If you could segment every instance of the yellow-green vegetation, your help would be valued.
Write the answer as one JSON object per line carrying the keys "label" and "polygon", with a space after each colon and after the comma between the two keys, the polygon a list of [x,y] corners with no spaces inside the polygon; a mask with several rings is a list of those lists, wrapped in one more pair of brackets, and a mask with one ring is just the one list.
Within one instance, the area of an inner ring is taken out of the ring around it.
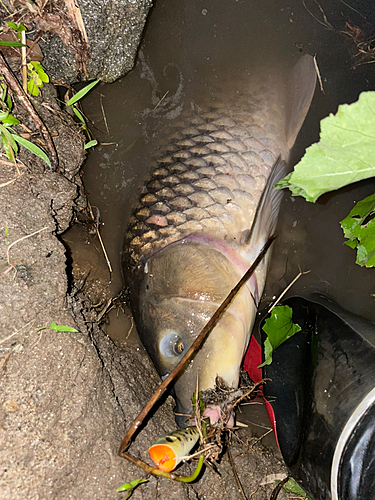
{"label": "yellow-green vegetation", "polygon": [[296,333],[301,330],[300,326],[293,323],[293,310],[288,306],[277,306],[272,309],[271,316],[265,320],[265,323],[263,329],[267,336],[264,345],[265,360],[258,368],[272,364],[272,359],[273,351]]}
{"label": "yellow-green vegetation", "polygon": [[289,495],[293,495],[293,499],[294,498],[302,500],[312,500],[306,493],[297,483],[293,478],[289,478],[288,482],[282,487],[283,491]]}
{"label": "yellow-green vegetation", "polygon": [[[307,201],[314,202],[324,193],[338,189],[354,182],[375,176],[375,91],[361,93],[357,102],[340,106],[336,115],[331,115],[321,121],[321,128],[320,141],[308,148],[303,158],[295,167],[293,172],[277,183],[275,187],[279,189],[289,188],[294,196],[303,196]],[[356,263],[362,266],[371,267],[375,266],[375,223],[371,218],[375,213],[375,194],[357,203],[348,216],[341,223],[345,237],[349,239],[346,243],[349,247],[358,249]]]}
{"label": "yellow-green vegetation", "polygon": [[11,114],[13,103],[8,91],[8,88],[0,76],[0,139],[2,145],[9,160],[14,161],[19,149],[19,145],[24,147],[43,160],[51,167],[50,161],[47,155],[37,146],[31,142],[17,134],[13,128],[21,122]]}
{"label": "yellow-green vegetation", "polygon": [[117,492],[121,492],[126,491],[128,492],[126,496],[121,499],[122,500],[127,500],[130,498],[134,491],[137,486],[148,481],[147,479],[143,479],[139,478],[132,481],[123,485],[116,490]]}
{"label": "yellow-green vegetation", "polygon": [[321,121],[320,141],[307,148],[305,155],[295,167],[293,172],[279,182],[276,187],[280,189],[288,187],[294,196],[303,196],[307,201],[314,202],[324,193],[338,189],[354,182],[375,176],[375,92],[362,92],[357,102],[339,106],[337,114],[328,116]]}
{"label": "yellow-green vegetation", "polygon": [[375,214],[375,193],[358,202],[351,211],[347,217],[340,222],[342,228],[344,232],[344,236],[349,239],[344,243],[349,247],[357,249],[357,254],[356,263],[362,266],[371,267],[375,266],[375,221],[373,217]]}
{"label": "yellow-green vegetation", "polygon": [[92,139],[90,132],[88,128],[85,120],[82,114],[76,105],[76,103],[86,95],[93,87],[99,83],[99,80],[95,80],[83,88],[78,92],[70,99],[67,101],[66,105],[71,107],[76,116],[81,123],[81,127],[85,132],[89,140],[90,141],[85,144],[84,149],[88,149],[98,144],[95,139]]}
{"label": "yellow-green vegetation", "polygon": [[75,329],[71,327],[62,325],[59,325],[54,322],[51,322],[49,326],[46,326],[38,328],[37,331],[42,331],[40,330],[48,329],[53,330],[59,332],[65,332],[78,333],[78,330]]}
{"label": "yellow-green vegetation", "polygon": [[38,62],[32,61],[27,64],[27,74],[28,78],[27,84],[28,92],[35,97],[39,95],[39,89],[44,87],[44,83],[49,83],[49,77],[45,72],[43,66]]}

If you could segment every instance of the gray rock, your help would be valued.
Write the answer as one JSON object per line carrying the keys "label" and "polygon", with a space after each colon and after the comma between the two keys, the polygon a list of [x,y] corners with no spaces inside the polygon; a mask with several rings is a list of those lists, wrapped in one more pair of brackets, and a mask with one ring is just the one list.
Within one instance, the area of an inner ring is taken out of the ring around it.
{"label": "gray rock", "polygon": [[59,36],[55,35],[50,38],[48,34],[44,35],[39,43],[44,54],[43,65],[52,81],[70,84],[84,80],[99,79],[107,83],[112,82],[124,75],[132,69],[137,50],[148,13],[152,4],[151,0],[78,0],[89,43],[90,57],[86,63],[88,78],[83,71],[78,69],[73,53],[65,46]]}

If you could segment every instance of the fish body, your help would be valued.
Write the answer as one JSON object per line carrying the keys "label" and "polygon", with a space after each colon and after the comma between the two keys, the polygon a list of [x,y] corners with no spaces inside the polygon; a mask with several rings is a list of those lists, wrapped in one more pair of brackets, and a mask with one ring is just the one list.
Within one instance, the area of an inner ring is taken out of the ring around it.
{"label": "fish body", "polygon": [[[180,117],[152,169],[151,174],[131,218],[124,248],[124,274],[130,289],[131,304],[140,337],[163,378],[170,372],[223,300],[250,266],[275,227],[282,194],[272,186],[286,174],[289,153],[308,110],[315,87],[315,71],[312,57],[304,55],[296,65],[289,80],[285,82],[277,71],[265,71],[239,78],[220,90],[209,102],[187,112]],[[258,303],[264,289],[268,256],[232,302],[203,345],[174,386],[179,425],[185,425],[185,414],[191,413],[191,399],[198,375],[199,390],[213,389],[217,374],[232,388],[238,385],[240,365],[249,341]]]}
{"label": "fish body", "polygon": [[184,428],[173,432],[157,440],[155,444],[149,448],[149,454],[156,466],[163,471],[169,472],[175,469],[180,462],[187,456],[198,441],[199,437],[199,433],[196,426]]}

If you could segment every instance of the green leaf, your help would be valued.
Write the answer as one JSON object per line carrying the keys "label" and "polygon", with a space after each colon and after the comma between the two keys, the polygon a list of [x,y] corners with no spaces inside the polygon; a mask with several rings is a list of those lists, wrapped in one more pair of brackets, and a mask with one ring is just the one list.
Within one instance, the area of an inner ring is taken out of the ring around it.
{"label": "green leaf", "polygon": [[11,28],[17,31],[17,25],[15,23],[11,22],[6,22],[7,25]]}
{"label": "green leaf", "polygon": [[51,322],[49,326],[43,327],[38,328],[37,331],[43,330],[46,329],[50,329],[59,332],[63,332],[78,333],[78,330],[74,329],[74,328],[62,325],[57,325],[55,322]]}
{"label": "green leaf", "polygon": [[301,330],[300,326],[293,323],[292,317],[293,311],[289,306],[275,306],[273,309],[270,317],[266,319],[263,329],[267,336],[267,338],[264,344],[265,354],[265,360],[263,364],[258,367],[259,368],[271,364],[273,351],[279,346],[296,333]]}
{"label": "green leaf", "polygon": [[92,140],[90,141],[84,145],[84,148],[85,150],[95,146],[98,144],[97,140]]}
{"label": "green leaf", "polygon": [[13,134],[14,139],[21,145],[30,151],[38,157],[46,162],[49,167],[51,167],[51,165],[50,161],[48,157],[39,147],[27,140],[15,134]]}
{"label": "green leaf", "polygon": [[25,47],[27,46],[21,43],[22,42],[12,41],[4,41],[0,40],[0,46],[17,47]]}
{"label": "green leaf", "polygon": [[131,483],[126,483],[117,489],[116,492],[120,492],[125,491],[131,489],[133,489],[140,484],[145,483],[149,480],[146,479],[137,479],[130,482]]}
{"label": "green leaf", "polygon": [[9,160],[13,160],[12,149],[6,139],[4,134],[0,133],[0,141],[1,141],[5,151],[6,155]]}
{"label": "green leaf", "polygon": [[80,112],[76,107],[72,106],[72,109],[75,114],[77,117],[81,122],[84,128],[86,128],[86,124],[85,120],[83,116]]}
{"label": "green leaf", "polygon": [[40,62],[34,61],[32,61],[27,65],[31,67],[29,68],[34,68],[34,69],[38,76],[41,81],[42,82],[47,83],[49,82],[49,78]]}
{"label": "green leaf", "polygon": [[6,118],[2,119],[3,124],[9,126],[16,125],[20,123],[20,121],[12,115],[11,116],[8,112],[8,116]]}
{"label": "green leaf", "polygon": [[375,91],[361,93],[356,103],[340,105],[336,115],[330,115],[321,121],[320,141],[308,148],[303,158],[295,167],[293,172],[276,184],[276,188],[280,189],[288,187],[294,196],[303,196],[307,201],[315,202],[323,193],[337,189],[360,180],[375,176]]}
{"label": "green leaf", "polygon": [[39,90],[38,86],[34,80],[33,78],[29,80],[28,79],[27,86],[28,92],[33,96],[37,97],[39,94]]}
{"label": "green leaf", "polygon": [[311,500],[312,500],[293,478],[289,478],[289,479],[283,487],[283,491],[288,494],[297,496],[298,497],[302,499]]}
{"label": "green leaf", "polygon": [[18,25],[12,22],[6,22],[6,24],[13,29],[18,32],[25,31],[27,31],[26,27],[21,23]]}
{"label": "green leaf", "polygon": [[357,254],[356,263],[362,266],[371,267],[375,267],[375,219],[370,217],[375,216],[375,193],[358,202],[351,211],[347,217],[340,222],[344,235],[349,241],[345,242],[348,247],[357,248]]}
{"label": "green leaf", "polygon": [[[15,135],[10,133],[8,129],[2,125],[0,123],[0,129],[1,133],[3,133],[8,144],[15,153],[19,152],[18,151],[18,147],[15,141]],[[12,160],[12,155],[11,158]]]}
{"label": "green leaf", "polygon": [[85,96],[100,80],[95,80],[97,81],[92,82],[86,86],[74,95],[66,104],[67,106],[71,106]]}

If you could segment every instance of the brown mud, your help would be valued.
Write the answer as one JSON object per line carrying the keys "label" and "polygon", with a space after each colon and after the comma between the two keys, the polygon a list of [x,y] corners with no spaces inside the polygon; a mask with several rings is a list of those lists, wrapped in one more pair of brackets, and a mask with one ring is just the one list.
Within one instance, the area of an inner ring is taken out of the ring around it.
{"label": "brown mud", "polygon": [[[142,476],[142,472],[117,455],[119,446],[127,428],[146,402],[158,383],[158,377],[149,360],[133,341],[119,347],[101,330],[98,320],[103,319],[102,308],[93,306],[106,303],[108,295],[104,279],[77,267],[75,259],[76,246],[68,256],[60,236],[87,205],[80,177],[80,168],[84,159],[83,138],[79,129],[69,115],[61,112],[52,86],[47,85],[39,99],[38,111],[52,135],[59,159],[59,172],[51,172],[42,161],[25,151],[20,153],[20,176],[15,179],[15,172],[3,153],[0,157],[1,183],[0,198],[1,227],[0,234],[0,324],[0,498],[5,499],[101,499],[121,499],[124,495],[115,491],[122,484]],[[238,434],[243,444],[233,437],[232,454],[238,475],[247,497],[257,500],[269,498],[275,485],[274,474],[280,479],[287,473],[280,459],[257,443],[250,450],[248,444],[253,442],[245,430]],[[202,480],[191,486],[153,478],[135,491],[133,498],[204,499],[241,498],[228,460],[225,455],[218,467],[219,474],[207,468]],[[159,437],[175,428],[172,403],[168,398],[136,438],[130,450],[133,455],[147,460],[147,448]],[[49,326],[52,322],[77,329],[78,333],[63,332],[40,328]],[[33,124],[18,103],[14,114],[33,131]],[[82,238],[98,246],[94,235],[84,233]],[[286,495],[282,492],[278,498],[285,499]],[[39,104],[47,104],[53,112]],[[95,262],[90,262],[91,269],[95,269]],[[184,466],[185,473],[189,473],[189,466]]]}

